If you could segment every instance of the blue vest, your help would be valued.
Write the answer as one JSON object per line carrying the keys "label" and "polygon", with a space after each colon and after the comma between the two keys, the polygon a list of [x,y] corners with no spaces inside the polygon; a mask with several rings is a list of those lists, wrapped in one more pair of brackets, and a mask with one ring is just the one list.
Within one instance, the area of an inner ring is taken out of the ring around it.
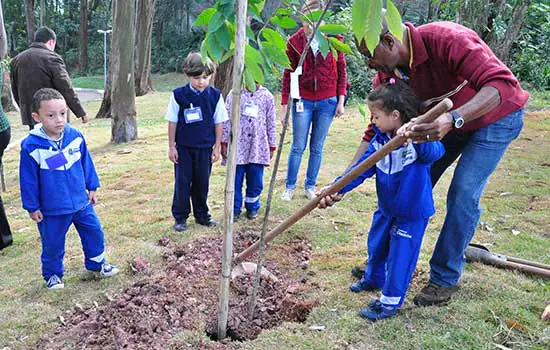
{"label": "blue vest", "polygon": [[[215,143],[215,132],[214,113],[221,94],[219,90],[209,86],[199,93],[191,89],[189,84],[178,88],[173,91],[175,100],[179,106],[178,120],[176,132],[176,146],[182,146],[200,148],[207,148],[212,147]],[[185,110],[191,108],[191,104],[194,107],[200,107],[202,116],[202,121],[191,123],[186,123],[184,115]]]}

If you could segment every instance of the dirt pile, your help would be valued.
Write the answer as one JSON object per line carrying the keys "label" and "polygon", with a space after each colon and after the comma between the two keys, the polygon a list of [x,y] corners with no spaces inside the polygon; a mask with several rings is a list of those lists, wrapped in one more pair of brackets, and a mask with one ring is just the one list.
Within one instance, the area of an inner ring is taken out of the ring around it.
{"label": "dirt pile", "polygon": [[[165,269],[161,272],[137,282],[105,305],[86,308],[77,305],[60,316],[64,323],[51,334],[43,336],[37,344],[38,349],[82,348],[91,349],[166,349],[174,336],[184,330],[203,331],[214,335],[216,329],[218,301],[219,279],[221,268],[220,258],[222,237],[207,237],[181,245],[176,245],[166,238],[160,239],[159,244],[165,246],[163,256],[166,262]],[[284,321],[304,322],[316,302],[303,300],[300,296],[307,278],[293,279],[289,272],[301,270],[311,257],[311,246],[305,239],[295,238],[290,242],[280,246],[273,246],[268,253],[265,266],[276,276],[277,280],[266,279],[262,281],[254,319],[249,321],[247,315],[248,298],[252,291],[253,276],[241,276],[232,281],[228,325],[230,335],[236,340],[254,339],[262,330],[278,326]],[[235,250],[240,251],[256,239],[254,231],[242,231],[235,234]],[[238,344],[201,342],[192,346],[196,349],[221,349],[238,346]]]}

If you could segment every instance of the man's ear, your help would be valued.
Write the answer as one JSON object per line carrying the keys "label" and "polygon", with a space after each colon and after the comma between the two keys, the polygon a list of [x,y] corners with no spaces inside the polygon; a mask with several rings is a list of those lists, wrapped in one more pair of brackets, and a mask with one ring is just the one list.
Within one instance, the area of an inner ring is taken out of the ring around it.
{"label": "man's ear", "polygon": [[39,118],[39,114],[34,112],[32,112],[32,116],[34,120],[38,123],[42,122],[41,121]]}
{"label": "man's ear", "polygon": [[389,32],[383,35],[381,42],[382,43],[389,49],[392,49],[395,43],[395,38]]}

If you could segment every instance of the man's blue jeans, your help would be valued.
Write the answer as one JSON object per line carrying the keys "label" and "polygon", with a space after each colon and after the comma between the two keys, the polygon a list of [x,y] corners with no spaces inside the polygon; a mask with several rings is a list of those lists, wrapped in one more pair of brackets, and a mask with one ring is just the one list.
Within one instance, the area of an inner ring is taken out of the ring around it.
{"label": "man's blue jeans", "polygon": [[324,143],[336,111],[337,101],[337,97],[333,97],[316,101],[302,99],[304,107],[303,112],[296,112],[296,102],[293,103],[292,115],[293,131],[293,140],[288,161],[288,167],[286,181],[286,188],[291,189],[296,189],[297,176],[304,151],[307,144],[310,128],[311,125],[310,153],[305,182],[305,188],[310,189],[314,188],[321,164]]}
{"label": "man's blue jeans", "polygon": [[[447,211],[444,223],[430,262],[431,270],[430,279],[437,284],[443,286],[454,286],[458,284],[465,262],[464,251],[473,237],[481,215],[480,199],[489,177],[495,169],[510,143],[518,136],[523,126],[523,108],[493,123],[473,132],[465,144],[454,173],[447,197]],[[432,165],[432,172],[439,167],[438,162],[447,162],[447,166],[451,164],[453,160],[443,158]]]}

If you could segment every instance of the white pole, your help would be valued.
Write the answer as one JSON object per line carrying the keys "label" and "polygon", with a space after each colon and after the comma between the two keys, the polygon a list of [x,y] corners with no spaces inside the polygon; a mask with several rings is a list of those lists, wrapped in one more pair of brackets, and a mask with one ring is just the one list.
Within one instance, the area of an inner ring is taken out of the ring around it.
{"label": "white pole", "polygon": [[97,30],[98,32],[103,34],[104,38],[104,89],[106,89],[107,77],[107,35],[113,31],[111,30]]}

